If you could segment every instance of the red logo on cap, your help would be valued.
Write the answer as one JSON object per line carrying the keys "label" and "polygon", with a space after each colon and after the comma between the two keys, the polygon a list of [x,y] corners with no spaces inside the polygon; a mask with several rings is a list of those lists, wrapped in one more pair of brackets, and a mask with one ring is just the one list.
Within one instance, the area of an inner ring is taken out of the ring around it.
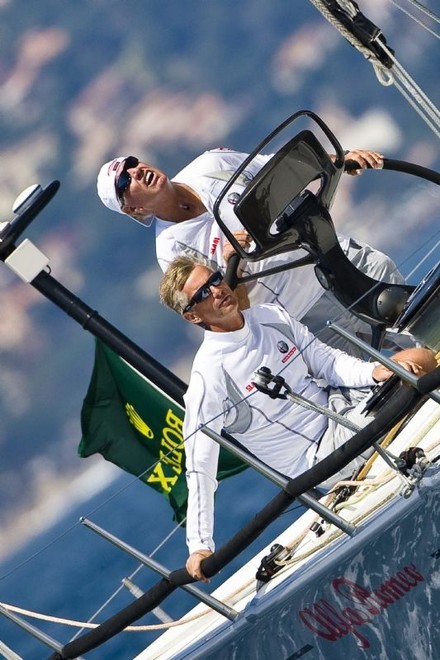
{"label": "red logo on cap", "polygon": [[120,164],[120,161],[116,159],[110,163],[110,164],[108,168],[108,172],[109,176],[111,171],[116,171],[118,168]]}

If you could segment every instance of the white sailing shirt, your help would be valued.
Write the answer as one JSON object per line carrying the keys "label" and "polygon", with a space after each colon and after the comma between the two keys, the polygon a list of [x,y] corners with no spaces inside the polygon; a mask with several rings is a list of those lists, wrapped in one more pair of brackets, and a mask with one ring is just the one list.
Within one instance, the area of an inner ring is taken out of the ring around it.
{"label": "white sailing shirt", "polygon": [[216,479],[219,445],[200,430],[204,424],[218,433],[224,428],[252,453],[276,470],[292,478],[312,466],[319,442],[327,427],[327,418],[285,399],[273,399],[256,389],[252,382],[255,372],[262,366],[268,367],[274,375],[280,374],[293,391],[320,405],[327,405],[327,391],[315,383],[315,378],[324,378],[329,385],[359,388],[373,385],[372,373],[375,364],[364,362],[320,342],[305,327],[276,305],[266,304],[253,307],[243,312],[245,323],[241,330],[226,333],[205,331],[204,340],[195,357],[189,387],[185,396],[186,411],[184,429],[188,489],[187,538],[190,553],[203,548],[214,550],[213,529],[214,493],[217,487]]}
{"label": "white sailing shirt", "polygon": [[[186,184],[198,193],[208,211],[197,217],[178,224],[156,219],[156,252],[159,265],[164,272],[174,257],[183,254],[190,256],[209,258],[212,269],[226,269],[223,253],[226,238],[215,220],[213,213],[214,203],[228,180],[249,155],[226,149],[216,149],[205,152],[190,163],[173,178],[173,182]],[[261,278],[251,282],[247,286],[250,305],[268,302],[279,304],[300,320],[325,292],[316,278],[312,265],[297,268],[293,275],[286,277],[286,273],[279,273]],[[273,155],[257,155],[246,168],[239,181],[232,186],[221,208],[221,218],[231,232],[244,229],[234,212],[235,195],[242,193],[245,187]],[[283,265],[292,258],[285,254],[281,254],[255,262],[247,262],[242,274],[257,273],[274,266]],[[295,260],[307,255],[304,250],[296,250],[293,256]],[[343,249],[348,250],[349,238],[339,237]]]}

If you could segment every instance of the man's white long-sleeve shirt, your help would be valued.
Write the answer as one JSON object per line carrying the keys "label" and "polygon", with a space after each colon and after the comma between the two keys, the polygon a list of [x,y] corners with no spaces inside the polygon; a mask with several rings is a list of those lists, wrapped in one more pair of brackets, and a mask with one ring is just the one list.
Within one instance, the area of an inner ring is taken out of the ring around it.
{"label": "man's white long-sleeve shirt", "polygon": [[[199,195],[207,211],[198,217],[177,223],[156,219],[156,252],[159,265],[164,272],[175,256],[184,255],[208,259],[213,270],[221,269],[225,272],[226,264],[223,255],[226,238],[216,221],[213,212],[215,202],[229,179],[249,155],[224,148],[208,150],[196,158],[172,178],[173,182],[187,185]],[[325,292],[316,278],[313,265],[307,265],[291,271],[278,273],[256,279],[246,285],[250,306],[265,303],[276,303],[288,311],[294,318],[302,319],[322,297]],[[350,238],[338,235],[341,247],[350,259],[365,273],[371,277],[389,282],[404,282],[391,259],[368,245],[353,243]],[[259,155],[254,158],[223,200],[220,209],[222,220],[231,232],[244,229],[234,211],[234,205],[247,184],[253,179],[273,155]],[[306,250],[295,250],[294,253],[277,255],[254,262],[242,263],[242,275],[256,274],[273,267],[282,266],[307,255]],[[321,320],[324,326],[329,316]],[[328,341],[333,342],[333,336]]]}
{"label": "man's white long-sleeve shirt", "polygon": [[372,372],[375,364],[364,362],[319,342],[304,325],[296,321],[277,305],[265,304],[243,311],[245,323],[241,330],[226,333],[205,331],[204,340],[194,360],[189,387],[185,396],[186,411],[184,429],[188,490],[187,537],[190,553],[203,548],[214,549],[213,533],[214,495],[217,485],[216,478],[219,446],[199,429],[202,424],[219,433],[223,427],[255,455],[273,468],[291,478],[312,466],[318,444],[327,427],[327,418],[284,399],[273,399],[256,389],[252,382],[255,372],[262,366],[268,367],[274,375],[281,374],[293,391],[320,405],[327,405],[327,392],[315,382],[314,378],[323,378],[330,385],[358,388],[373,385]]}
{"label": "man's white long-sleeve shirt", "polygon": [[[218,149],[205,152],[190,163],[173,178],[173,182],[186,184],[197,192],[208,212],[179,224],[156,219],[156,252],[159,265],[164,272],[174,257],[182,254],[208,258],[213,269],[227,269],[223,254],[226,238],[216,221],[213,214],[214,203],[225,186],[227,181],[249,155],[226,149]],[[297,318],[302,318],[324,292],[314,273],[313,265],[297,268],[294,275],[286,277],[286,273],[278,273],[250,282],[247,286],[250,305],[273,302],[281,305]],[[234,207],[237,197],[273,155],[258,155],[247,167],[239,181],[232,186],[221,206],[221,218],[231,232],[242,230],[243,226],[235,214]],[[247,262],[242,274],[251,274],[258,273],[268,268],[286,264],[293,257],[283,254],[253,262]],[[307,255],[305,250],[296,250],[293,255],[294,260]],[[341,245],[344,250],[348,249],[349,239],[340,236]]]}

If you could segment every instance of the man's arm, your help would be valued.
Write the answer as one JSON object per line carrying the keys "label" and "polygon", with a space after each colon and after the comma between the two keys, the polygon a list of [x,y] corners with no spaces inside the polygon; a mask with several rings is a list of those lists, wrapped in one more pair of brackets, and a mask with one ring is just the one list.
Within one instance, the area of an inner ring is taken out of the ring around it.
{"label": "man's arm", "polygon": [[197,579],[205,579],[200,568],[201,561],[215,550],[213,538],[214,514],[214,494],[217,487],[217,473],[219,445],[205,434],[199,427],[205,424],[217,432],[221,432],[222,420],[221,413],[223,396],[216,385],[222,380],[207,356],[203,360],[208,366],[202,373],[194,367],[185,399],[186,410],[183,430],[185,439],[185,445],[188,493],[187,520],[187,542],[190,555],[187,565],[188,572]]}
{"label": "man's arm", "polygon": [[299,350],[301,357],[304,361],[311,376],[324,379],[330,385],[335,387],[342,386],[356,388],[375,385],[372,374],[376,363],[365,362],[342,351],[332,347],[322,342],[310,332],[306,326],[289,316],[285,311],[281,312],[291,327],[295,343]]}
{"label": "man's arm", "polygon": [[[356,388],[374,385],[375,382],[382,382],[388,379],[392,374],[390,370],[376,362],[367,362],[354,357],[338,349],[329,346],[321,342],[301,323],[286,315],[290,322],[297,345],[311,375],[325,379],[329,385],[352,387]],[[434,354],[430,349],[422,348],[412,348],[398,352],[390,358],[418,377],[434,369],[437,365]]]}

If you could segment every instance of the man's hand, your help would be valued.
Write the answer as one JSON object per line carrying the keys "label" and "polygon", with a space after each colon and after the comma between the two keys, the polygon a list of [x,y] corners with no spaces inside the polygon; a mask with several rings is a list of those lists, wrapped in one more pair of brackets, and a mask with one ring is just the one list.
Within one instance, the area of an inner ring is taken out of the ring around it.
{"label": "man's hand", "polygon": [[[434,353],[430,349],[424,348],[409,348],[401,351],[394,355],[391,359],[410,372],[419,377],[431,371],[436,368],[437,364]],[[372,373],[373,379],[377,382],[381,382],[386,380],[393,374],[389,369],[382,365],[376,365]]]}
{"label": "man's hand", "polygon": [[[424,375],[425,372],[420,364],[415,363],[410,361],[392,360],[408,371],[412,373],[418,377]],[[386,380],[394,373],[383,365],[377,365],[374,369],[372,374],[373,378],[377,382],[381,382]]]}
{"label": "man's hand", "polygon": [[353,150],[347,152],[345,155],[345,161],[354,160],[359,164],[359,168],[346,171],[347,174],[354,176],[361,174],[363,169],[365,169],[369,166],[374,169],[382,169],[384,155],[374,151],[366,150]]}
{"label": "man's hand", "polygon": [[[247,231],[243,229],[232,233],[234,237],[242,248],[245,249],[249,247],[251,242],[251,239]],[[228,240],[226,240],[224,246],[223,253],[223,257],[226,263],[227,263],[232,255],[236,253],[236,250]]]}
{"label": "man's hand", "polygon": [[195,552],[190,555],[186,563],[186,568],[188,572],[194,579],[207,583],[210,581],[203,573],[201,569],[201,562],[207,557],[213,554],[212,551],[204,549]]}
{"label": "man's hand", "polygon": [[[248,309],[250,306],[247,290],[245,284],[239,284],[234,291],[238,301],[240,310]],[[246,249],[250,246],[251,238],[247,231],[243,229],[232,233],[242,248]],[[232,255],[237,253],[236,251],[230,242],[226,239],[224,246],[223,253],[223,257],[226,263],[227,263]],[[240,273],[240,267],[237,272],[238,276]]]}

